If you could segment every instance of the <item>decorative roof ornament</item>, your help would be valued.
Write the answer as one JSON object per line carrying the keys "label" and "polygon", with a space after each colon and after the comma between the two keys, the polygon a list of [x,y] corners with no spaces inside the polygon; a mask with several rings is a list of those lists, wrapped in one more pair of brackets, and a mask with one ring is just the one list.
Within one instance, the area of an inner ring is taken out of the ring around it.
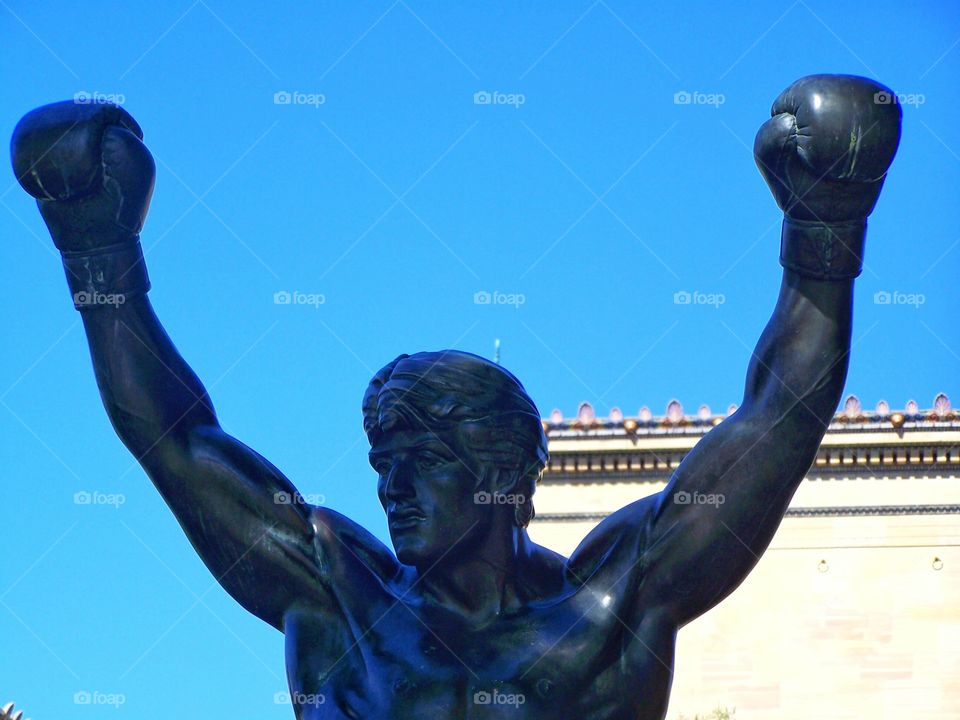
{"label": "decorative roof ornament", "polygon": [[850,394],[845,401],[843,413],[846,418],[850,420],[854,420],[863,415],[861,402],[856,395]]}
{"label": "decorative roof ornament", "polygon": [[[654,416],[648,406],[642,406],[635,417],[626,417],[620,407],[612,406],[607,416],[599,419],[594,408],[590,402],[581,402],[575,416],[565,418],[559,409],[553,409],[548,419],[541,419],[545,433],[554,435],[565,428],[590,431],[603,428],[623,428],[628,435],[644,434],[648,432],[681,432],[686,433],[696,429],[705,432],[736,412],[739,406],[734,403],[727,406],[726,415],[714,414],[707,404],[700,405],[694,415],[686,416],[680,402],[674,398],[666,406],[665,414]],[[947,393],[937,393],[931,409],[921,409],[915,400],[909,400],[902,410],[892,410],[888,401],[878,400],[874,411],[865,410],[857,395],[849,394],[831,421],[852,429],[866,430],[870,428],[860,426],[887,423],[899,432],[907,424],[921,426],[934,423],[960,423],[960,412],[953,408]]]}
{"label": "decorative roof ornament", "polygon": [[592,425],[596,420],[596,415],[592,405],[588,402],[582,402],[578,408],[577,419],[581,425],[586,426]]}
{"label": "decorative roof ornament", "polygon": [[950,414],[951,406],[948,396],[944,393],[940,393],[934,398],[933,410],[936,415],[941,418],[944,418]]}
{"label": "decorative roof ornament", "polygon": [[675,424],[679,423],[684,419],[684,415],[682,405],[678,400],[674,399],[669,402],[666,409],[666,419],[670,422]]}
{"label": "decorative roof ornament", "polygon": [[10,702],[0,708],[0,720],[21,720],[23,714],[23,710],[14,711],[14,703]]}

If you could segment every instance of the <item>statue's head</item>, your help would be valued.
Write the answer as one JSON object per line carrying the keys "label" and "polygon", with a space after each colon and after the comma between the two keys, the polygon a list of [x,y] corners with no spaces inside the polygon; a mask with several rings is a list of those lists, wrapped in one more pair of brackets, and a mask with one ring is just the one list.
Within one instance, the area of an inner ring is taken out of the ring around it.
{"label": "statue's head", "polygon": [[402,355],[383,368],[372,379],[363,400],[364,429],[371,445],[370,462],[379,475],[378,495],[387,515],[391,537],[400,562],[421,567],[435,563],[456,543],[462,552],[483,542],[493,532],[525,527],[534,516],[532,494],[549,456],[538,410],[516,377],[498,365],[473,354],[448,350]]}

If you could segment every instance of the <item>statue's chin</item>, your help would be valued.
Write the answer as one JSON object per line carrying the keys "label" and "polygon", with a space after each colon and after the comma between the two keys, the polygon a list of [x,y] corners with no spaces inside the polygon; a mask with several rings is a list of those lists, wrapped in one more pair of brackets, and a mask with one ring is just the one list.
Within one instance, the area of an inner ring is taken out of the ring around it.
{"label": "statue's chin", "polygon": [[429,562],[424,556],[424,554],[410,547],[409,543],[394,543],[396,555],[401,564],[418,567]]}
{"label": "statue's chin", "polygon": [[404,565],[415,567],[420,571],[424,571],[433,566],[443,555],[442,551],[435,553],[424,552],[419,549],[414,549],[402,544],[398,549],[395,545],[395,552],[400,563]]}

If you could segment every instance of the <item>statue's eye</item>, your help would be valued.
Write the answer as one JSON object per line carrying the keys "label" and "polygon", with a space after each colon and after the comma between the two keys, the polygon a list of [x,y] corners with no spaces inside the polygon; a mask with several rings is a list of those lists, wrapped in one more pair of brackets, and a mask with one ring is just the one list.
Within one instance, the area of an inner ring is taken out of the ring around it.
{"label": "statue's eye", "polygon": [[375,462],[373,466],[376,472],[380,475],[387,475],[391,468],[391,462],[382,459]]}
{"label": "statue's eye", "polygon": [[420,453],[417,461],[419,466],[424,469],[432,469],[443,465],[446,461],[446,459],[440,456],[430,452],[426,452],[424,453]]}

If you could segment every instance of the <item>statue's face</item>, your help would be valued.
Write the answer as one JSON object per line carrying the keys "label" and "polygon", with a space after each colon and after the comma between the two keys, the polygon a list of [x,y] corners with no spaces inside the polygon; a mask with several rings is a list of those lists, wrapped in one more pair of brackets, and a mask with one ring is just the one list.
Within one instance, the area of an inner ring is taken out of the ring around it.
{"label": "statue's face", "polygon": [[454,433],[401,430],[385,432],[369,452],[370,463],[379,475],[378,496],[387,515],[390,535],[398,558],[402,563],[425,569],[445,557],[468,551],[488,532],[491,522],[490,506],[477,503],[474,496],[481,488],[482,467]]}

